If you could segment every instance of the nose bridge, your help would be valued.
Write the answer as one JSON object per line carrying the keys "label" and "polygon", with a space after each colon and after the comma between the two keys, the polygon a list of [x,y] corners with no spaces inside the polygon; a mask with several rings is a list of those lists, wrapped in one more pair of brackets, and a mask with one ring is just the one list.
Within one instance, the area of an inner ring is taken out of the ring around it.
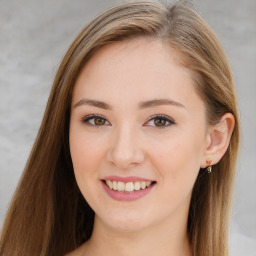
{"label": "nose bridge", "polygon": [[140,163],[144,160],[144,156],[142,148],[140,146],[140,134],[137,128],[132,124],[127,122],[114,129],[112,136],[112,142],[108,154],[108,159],[119,168],[127,168],[136,164]]}

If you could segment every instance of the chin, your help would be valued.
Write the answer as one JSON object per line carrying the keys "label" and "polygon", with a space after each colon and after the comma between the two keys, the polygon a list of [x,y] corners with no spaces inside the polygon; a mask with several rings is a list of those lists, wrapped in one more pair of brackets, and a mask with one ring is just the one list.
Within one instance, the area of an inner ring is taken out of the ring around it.
{"label": "chin", "polygon": [[104,216],[100,221],[106,224],[104,225],[107,226],[112,229],[121,232],[131,232],[140,230],[146,228],[149,224],[150,221],[144,216],[139,216],[136,212],[136,214],[124,212],[116,212],[108,216]]}

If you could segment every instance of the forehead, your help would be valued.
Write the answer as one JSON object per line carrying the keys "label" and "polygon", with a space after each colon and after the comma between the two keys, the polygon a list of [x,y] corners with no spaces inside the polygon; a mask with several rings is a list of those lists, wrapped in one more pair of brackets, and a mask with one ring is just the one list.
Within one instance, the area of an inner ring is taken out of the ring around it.
{"label": "forehead", "polygon": [[139,97],[141,101],[154,98],[171,97],[176,97],[176,100],[180,100],[184,101],[188,100],[192,93],[195,94],[195,91],[192,78],[192,72],[188,69],[180,65],[180,54],[166,44],[159,40],[144,38],[140,38],[118,42],[114,42],[98,50],[86,64],[82,70],[76,82],[73,94],[73,98],[78,100],[81,95],[88,97],[97,98],[107,101],[108,99],[120,103],[121,96],[124,103],[126,98],[130,104]]}
{"label": "forehead", "polygon": [[[160,72],[163,68],[163,64],[164,65],[172,63],[179,67],[185,69],[181,64],[182,57],[180,53],[172,48],[172,47],[162,40],[149,37],[141,37],[137,38],[128,39],[123,41],[113,42],[106,45],[97,50],[89,60],[82,71],[87,70],[87,72],[91,71],[97,66],[98,71],[103,65],[105,70],[106,68],[115,66],[120,69],[124,67],[126,72],[128,67],[139,67],[145,71],[156,71]],[[188,69],[185,70],[189,73],[192,72]]]}

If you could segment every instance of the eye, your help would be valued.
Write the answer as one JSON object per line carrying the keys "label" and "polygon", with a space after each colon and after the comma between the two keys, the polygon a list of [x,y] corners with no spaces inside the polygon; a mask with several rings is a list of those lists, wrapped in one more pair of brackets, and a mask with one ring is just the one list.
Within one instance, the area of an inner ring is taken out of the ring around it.
{"label": "eye", "polygon": [[160,128],[164,128],[173,124],[175,124],[175,122],[170,118],[164,115],[156,115],[152,117],[151,117],[149,121],[145,124],[152,126],[154,126]]}
{"label": "eye", "polygon": [[81,121],[84,123],[89,124],[87,125],[100,126],[107,125],[111,124],[102,116],[100,115],[90,115],[86,117]]}

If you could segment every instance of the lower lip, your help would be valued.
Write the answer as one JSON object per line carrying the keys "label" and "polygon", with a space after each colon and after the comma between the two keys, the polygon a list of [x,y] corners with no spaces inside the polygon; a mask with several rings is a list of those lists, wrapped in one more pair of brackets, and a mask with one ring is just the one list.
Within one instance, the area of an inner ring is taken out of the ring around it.
{"label": "lower lip", "polygon": [[112,198],[119,201],[133,201],[143,197],[147,195],[152,189],[155,185],[156,184],[152,184],[151,186],[144,189],[136,190],[132,192],[121,192],[110,189],[105,183],[106,182],[102,181],[103,187],[107,194]]}

